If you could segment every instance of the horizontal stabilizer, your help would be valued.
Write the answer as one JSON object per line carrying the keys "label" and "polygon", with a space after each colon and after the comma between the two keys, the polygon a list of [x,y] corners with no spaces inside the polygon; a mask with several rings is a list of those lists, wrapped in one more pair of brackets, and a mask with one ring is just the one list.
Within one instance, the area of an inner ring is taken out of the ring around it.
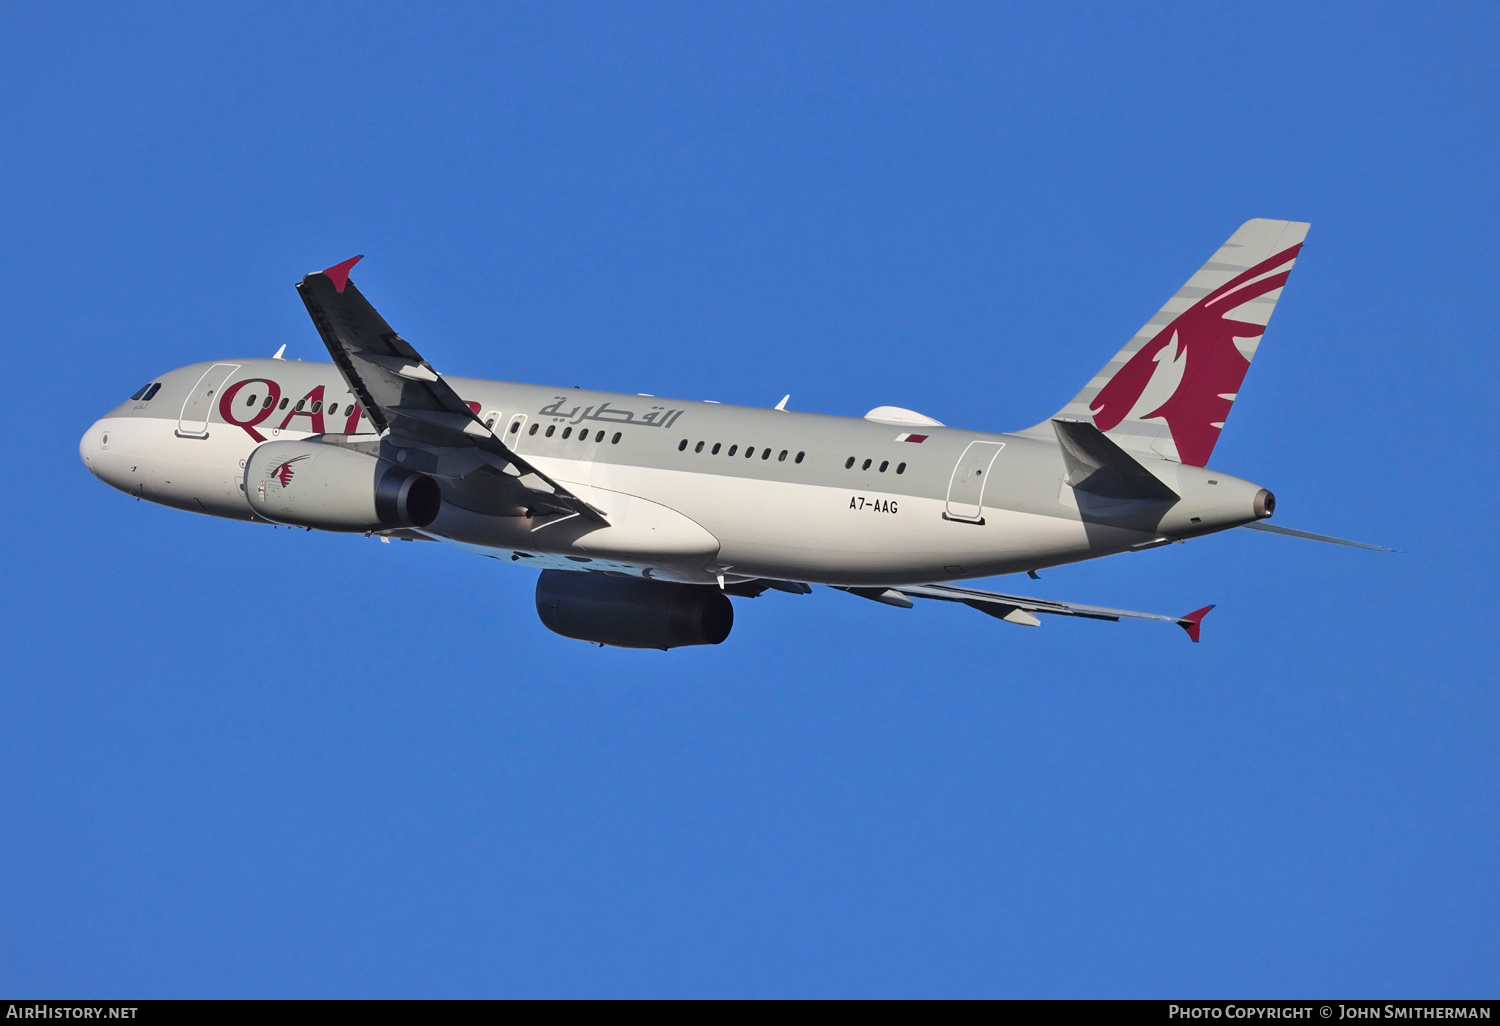
{"label": "horizontal stabilizer", "polygon": [[1285,536],[1373,551],[1396,552],[1397,550],[1381,546],[1288,528],[1261,522],[1239,525],[1246,529]]}
{"label": "horizontal stabilizer", "polygon": [[1073,488],[1106,497],[1120,499],[1176,501],[1180,496],[1095,426],[1083,421],[1054,419],[1052,423],[1068,469],[1066,481]]}

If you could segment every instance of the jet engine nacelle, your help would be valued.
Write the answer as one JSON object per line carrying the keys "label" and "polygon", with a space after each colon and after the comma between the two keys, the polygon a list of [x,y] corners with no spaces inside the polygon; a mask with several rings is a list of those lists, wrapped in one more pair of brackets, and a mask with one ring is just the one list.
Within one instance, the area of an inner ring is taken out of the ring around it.
{"label": "jet engine nacelle", "polygon": [[536,588],[537,613],[545,626],[554,632],[573,639],[626,648],[666,649],[694,645],[717,645],[726,639],[732,629],[733,611],[729,598],[714,587],[608,576],[594,573],[546,570],[541,573]]}
{"label": "jet engine nacelle", "polygon": [[441,506],[441,491],[435,480],[359,450],[314,441],[273,441],[258,446],[246,462],[244,488],[251,507],[258,516],[276,523],[335,531],[363,532],[428,526],[436,518]]}

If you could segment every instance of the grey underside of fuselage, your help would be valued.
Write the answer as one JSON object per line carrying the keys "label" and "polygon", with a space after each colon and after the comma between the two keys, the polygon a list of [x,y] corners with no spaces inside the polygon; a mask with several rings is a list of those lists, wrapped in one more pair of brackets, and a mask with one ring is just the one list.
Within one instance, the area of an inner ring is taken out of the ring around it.
{"label": "grey underside of fuselage", "polygon": [[[1161,510],[1082,509],[1062,482],[1066,469],[1058,446],[1043,439],[941,427],[899,426],[860,419],[599,391],[447,377],[461,398],[474,403],[507,445],[564,481],[609,482],[611,468],[632,473],[634,481],[653,479],[646,471],[700,478],[701,492],[686,510],[651,493],[640,497],[675,507],[740,555],[708,561],[708,574],[727,562],[732,576],[772,576],[823,583],[900,583],[1016,572],[1129,549],[1154,538]],[[734,500],[760,485],[768,495],[799,487],[820,496],[829,517],[872,502],[895,531],[881,528],[870,547],[820,573],[816,565],[831,565],[817,553],[797,554],[798,522],[775,523],[777,510],[757,510],[752,517],[766,544],[738,544],[742,511],[715,512],[715,492]],[[254,379],[275,382],[288,410],[273,409],[254,429],[269,439],[346,431],[345,412],[356,399],[331,363],[248,359],[217,361],[236,366],[226,382]],[[564,559],[573,550],[566,531],[535,531],[510,517],[457,517],[452,522],[470,525],[445,534],[441,519],[430,533],[478,549],[525,549],[530,559],[550,552]],[[983,492],[984,522],[944,517],[956,465],[975,441],[998,445]],[[163,389],[149,404],[124,403],[111,416],[177,419],[185,398],[212,363],[181,368],[161,378]],[[962,565],[929,565],[901,557],[903,518],[910,518],[910,536],[959,538],[953,551],[969,553]],[[249,432],[224,420],[216,405],[209,417],[209,434],[228,433],[248,452],[259,444]],[[333,418],[296,413],[295,404],[321,385],[324,403],[337,403],[342,411]],[[1043,544],[1007,545],[1003,534],[1030,523]],[[625,573],[639,569],[641,560],[618,560]],[[881,513],[877,504],[897,500],[898,512]],[[926,437],[920,444],[897,439],[912,432]],[[788,557],[771,558],[780,538]],[[372,441],[376,436],[366,420],[360,426]],[[250,515],[207,509],[218,515]],[[192,510],[190,502],[168,503]]]}

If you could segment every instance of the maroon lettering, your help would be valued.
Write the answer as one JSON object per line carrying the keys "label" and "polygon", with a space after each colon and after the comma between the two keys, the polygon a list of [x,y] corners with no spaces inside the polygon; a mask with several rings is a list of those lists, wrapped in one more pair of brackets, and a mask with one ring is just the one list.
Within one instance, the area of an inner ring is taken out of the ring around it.
{"label": "maroon lettering", "polygon": [[[239,381],[222,392],[219,404],[219,413],[225,422],[240,427],[258,442],[265,442],[265,437],[256,429],[256,425],[267,419],[272,413],[281,394],[278,383],[267,379],[253,378]],[[267,386],[267,400],[258,404],[254,416],[249,420],[237,419],[235,415],[234,401],[244,386],[261,382]]]}
{"label": "maroon lettering", "polygon": [[[324,385],[318,385],[299,401],[287,415],[281,424],[280,429],[286,429],[293,418],[301,416],[310,418],[311,422],[310,431],[315,434],[325,433],[324,418],[322,411],[322,403],[324,392]],[[307,406],[306,410],[301,408]]]}
{"label": "maroon lettering", "polygon": [[345,434],[355,434],[358,430],[362,409],[360,405],[356,404],[351,407],[345,427]]}

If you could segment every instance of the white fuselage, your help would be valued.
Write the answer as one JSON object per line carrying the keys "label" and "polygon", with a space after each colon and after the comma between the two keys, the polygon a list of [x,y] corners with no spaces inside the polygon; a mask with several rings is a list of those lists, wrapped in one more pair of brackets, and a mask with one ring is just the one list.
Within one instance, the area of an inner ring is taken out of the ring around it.
{"label": "white fuselage", "polygon": [[[1183,498],[1170,506],[1101,500],[1068,487],[1060,448],[1046,437],[966,431],[932,424],[879,421],[450,377],[452,386],[511,449],[605,514],[606,527],[477,512],[449,503],[420,535],[527,565],[569,569],[596,569],[692,583],[759,578],[850,586],[915,584],[1020,572],[1178,540],[1251,522],[1255,484],[1163,459],[1149,468]],[[80,443],[81,456],[94,475],[122,491],[164,505],[232,519],[259,520],[246,499],[245,463],[262,442],[338,434],[347,441],[378,438],[333,364],[248,358],[186,367],[158,379],[162,387],[149,399],[127,402],[91,426]],[[382,452],[442,481],[463,473],[424,451]]]}

